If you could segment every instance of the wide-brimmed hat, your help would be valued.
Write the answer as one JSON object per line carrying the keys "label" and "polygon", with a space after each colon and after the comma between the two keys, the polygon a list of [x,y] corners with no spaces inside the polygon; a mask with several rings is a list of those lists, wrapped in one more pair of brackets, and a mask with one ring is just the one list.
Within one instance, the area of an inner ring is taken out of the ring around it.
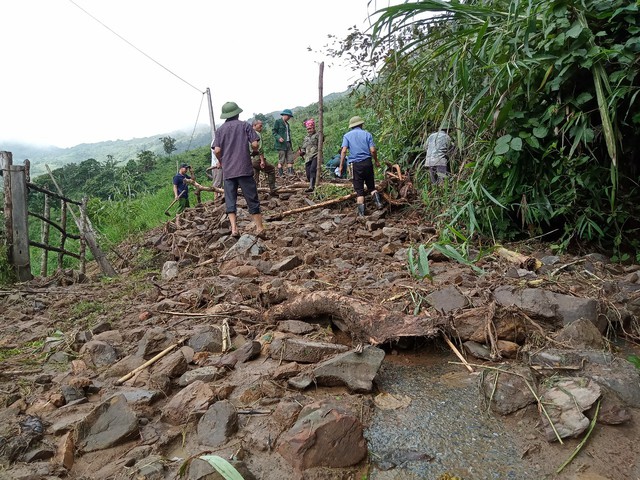
{"label": "wide-brimmed hat", "polygon": [[227,119],[239,115],[243,110],[234,102],[226,102],[222,107],[222,113],[220,117],[222,119]]}
{"label": "wide-brimmed hat", "polygon": [[288,116],[293,118],[294,116],[291,110],[289,109],[285,109],[279,114],[282,115],[288,115]]}
{"label": "wide-brimmed hat", "polygon": [[353,128],[357,126],[363,125],[365,123],[363,119],[359,116],[355,116],[351,118],[349,122],[349,128]]}

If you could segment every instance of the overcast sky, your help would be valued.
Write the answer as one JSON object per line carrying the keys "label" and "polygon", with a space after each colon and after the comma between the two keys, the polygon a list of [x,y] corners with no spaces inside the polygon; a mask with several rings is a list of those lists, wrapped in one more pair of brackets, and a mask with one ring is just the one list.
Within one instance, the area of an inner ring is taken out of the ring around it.
{"label": "overcast sky", "polygon": [[[324,94],[343,91],[354,81],[353,73],[345,66],[331,65],[336,61],[307,50],[324,50],[330,33],[345,38],[351,25],[365,30],[369,25],[368,14],[397,1],[381,0],[275,0],[0,0],[0,44],[2,48],[0,80],[0,145],[9,140],[64,147],[87,143],[149,136],[181,129],[191,130],[199,117],[199,123],[209,124],[208,108],[202,94],[207,87],[211,89],[214,112],[218,123],[222,103],[229,100],[237,102],[244,111],[240,118],[248,119],[253,114],[307,105],[318,100],[318,62],[325,60]],[[107,29],[82,10],[88,12],[113,31]],[[114,31],[133,45],[127,44]]]}

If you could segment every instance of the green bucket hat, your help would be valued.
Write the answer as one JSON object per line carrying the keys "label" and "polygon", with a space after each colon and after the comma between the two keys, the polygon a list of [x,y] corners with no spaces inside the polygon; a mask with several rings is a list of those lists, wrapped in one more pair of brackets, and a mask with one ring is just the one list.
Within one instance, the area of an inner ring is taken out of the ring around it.
{"label": "green bucket hat", "polygon": [[290,109],[285,109],[279,114],[282,115],[287,115],[292,118],[295,117]]}
{"label": "green bucket hat", "polygon": [[349,122],[349,128],[353,128],[357,126],[363,125],[365,123],[363,119],[359,116],[355,116],[351,118]]}
{"label": "green bucket hat", "polygon": [[220,117],[222,119],[227,119],[239,115],[243,110],[234,102],[226,102],[222,107],[222,113]]}

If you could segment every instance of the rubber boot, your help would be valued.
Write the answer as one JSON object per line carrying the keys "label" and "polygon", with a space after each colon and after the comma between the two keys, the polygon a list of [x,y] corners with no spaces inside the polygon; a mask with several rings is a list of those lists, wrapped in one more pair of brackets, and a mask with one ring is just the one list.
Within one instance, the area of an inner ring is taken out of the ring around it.
{"label": "rubber boot", "polygon": [[283,177],[284,176],[284,172],[283,167],[278,167],[278,175],[279,177]]}
{"label": "rubber boot", "polygon": [[379,194],[377,191],[374,191],[372,195],[375,202],[376,206],[378,209],[382,209],[383,207],[383,206],[380,195]]}
{"label": "rubber boot", "polygon": [[305,192],[309,193],[314,191],[315,185],[315,178],[311,178],[310,183],[309,189],[308,187],[305,191]]}
{"label": "rubber boot", "polygon": [[363,204],[357,204],[357,216],[362,217],[366,216],[365,215],[365,205]]}
{"label": "rubber boot", "polygon": [[272,172],[268,174],[268,180],[269,192],[272,196],[276,195],[276,180],[275,171],[272,171]]}
{"label": "rubber boot", "polygon": [[288,175],[294,175],[294,171],[293,167],[288,167],[287,172]]}

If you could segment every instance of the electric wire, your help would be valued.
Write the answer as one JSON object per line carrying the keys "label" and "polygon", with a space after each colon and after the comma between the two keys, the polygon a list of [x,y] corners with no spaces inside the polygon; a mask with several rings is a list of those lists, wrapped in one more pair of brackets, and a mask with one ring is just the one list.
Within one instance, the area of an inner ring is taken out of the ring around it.
{"label": "electric wire", "polygon": [[204,93],[203,93],[196,118],[196,119],[192,133],[186,150],[189,151],[193,140],[198,123],[200,115],[202,109],[202,105],[204,101],[204,96],[206,92]]}
{"label": "electric wire", "polygon": [[83,12],[116,36],[153,62],[186,84],[199,92],[204,93],[203,90],[198,88],[165,66],[143,51],[121,35],[116,32],[82,7],[73,0],[67,0],[74,5]]}

